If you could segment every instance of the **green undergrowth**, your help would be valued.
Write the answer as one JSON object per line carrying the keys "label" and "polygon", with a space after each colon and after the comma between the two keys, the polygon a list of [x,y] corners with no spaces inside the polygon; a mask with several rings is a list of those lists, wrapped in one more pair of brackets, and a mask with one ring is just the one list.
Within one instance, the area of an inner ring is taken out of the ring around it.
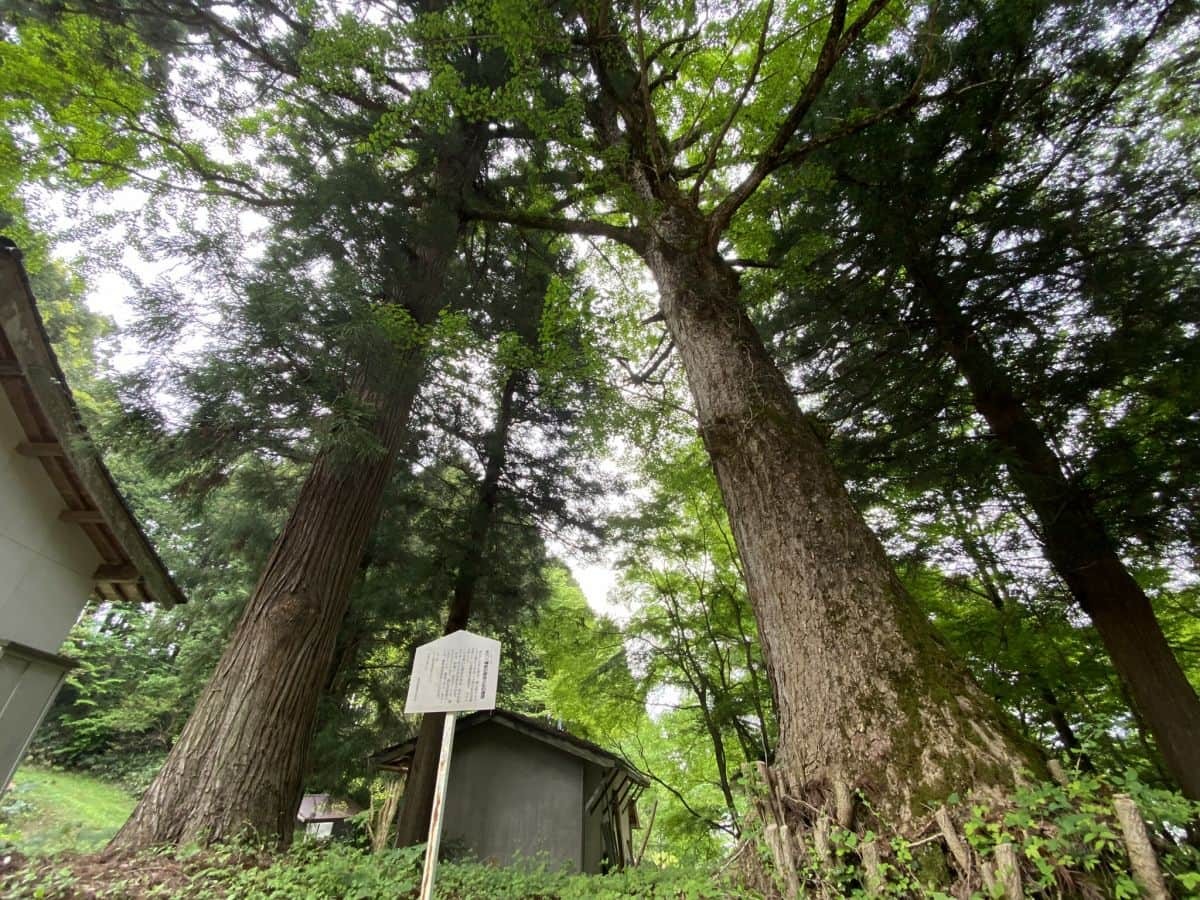
{"label": "green undergrowth", "polygon": [[[970,858],[966,873],[943,841],[931,811],[919,834],[902,834],[876,819],[874,827],[856,831],[833,826],[827,838],[829,858],[823,860],[804,825],[798,826],[803,848],[796,870],[802,892],[812,896],[926,898],[945,900],[961,897],[998,900],[1006,896],[1003,884],[992,876],[1000,869],[998,848],[1011,847],[1019,872],[1022,895],[1031,898],[1115,898],[1125,900],[1154,895],[1136,880],[1113,802],[1118,795],[1131,799],[1140,811],[1166,891],[1172,898],[1200,898],[1200,853],[1195,842],[1196,823],[1200,822],[1200,805],[1175,792],[1147,786],[1133,773],[1090,774],[1075,772],[1062,783],[1029,781],[1002,804],[967,802],[952,794],[944,804]],[[765,869],[775,870],[774,858],[760,829],[751,830]],[[866,871],[864,846],[874,844],[880,864],[873,874]],[[785,878],[775,871],[776,886],[782,894]],[[864,811],[871,813],[865,798],[858,797]]]}
{"label": "green undergrowth", "polygon": [[[57,858],[31,862],[0,876],[0,896],[19,898],[72,898],[81,896],[103,898],[184,897],[200,900],[256,900],[262,898],[343,898],[347,900],[415,897],[419,886],[423,847],[372,854],[347,844],[303,841],[284,854],[272,854],[248,846],[152,853],[125,860],[104,860],[93,857]],[[443,863],[438,872],[436,896],[448,900],[476,900],[480,898],[546,900],[618,900],[622,898],[670,898],[706,900],[755,897],[707,871],[681,868],[661,869],[648,866],[603,876],[569,875],[534,863],[504,868],[468,862]]]}
{"label": "green undergrowth", "polygon": [[11,845],[27,856],[72,852],[87,853],[101,849],[122,825],[134,807],[135,799],[123,788],[87,775],[24,765],[17,771],[11,787],[0,799],[0,845]]}

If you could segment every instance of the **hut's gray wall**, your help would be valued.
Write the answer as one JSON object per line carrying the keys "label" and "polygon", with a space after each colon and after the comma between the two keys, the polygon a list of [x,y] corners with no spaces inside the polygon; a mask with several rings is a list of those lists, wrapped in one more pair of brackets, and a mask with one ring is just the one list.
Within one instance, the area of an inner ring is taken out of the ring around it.
{"label": "hut's gray wall", "polygon": [[482,859],[508,865],[518,857],[529,858],[544,854],[548,863],[575,871],[596,871],[599,857],[585,851],[584,826],[585,782],[584,761],[490,721],[456,735],[447,796],[443,842],[460,842]]}

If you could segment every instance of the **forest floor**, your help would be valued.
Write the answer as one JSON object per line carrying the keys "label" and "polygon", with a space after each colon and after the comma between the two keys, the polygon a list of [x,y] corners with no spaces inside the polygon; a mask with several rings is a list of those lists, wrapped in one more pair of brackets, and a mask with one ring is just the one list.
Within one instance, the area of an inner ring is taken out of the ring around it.
{"label": "forest floor", "polygon": [[[122,788],[95,777],[23,765],[0,802],[0,897],[78,900],[97,898],[240,898],[332,898],[414,897],[420,880],[421,847],[370,854],[349,844],[301,841],[287,854],[246,847],[149,852],[133,858],[111,859],[99,852],[132,811],[135,799]],[[437,897],[452,900],[487,898],[570,900],[660,897],[722,900],[750,896],[702,869],[644,867],[607,876],[570,875],[533,864],[505,868],[462,862],[443,864],[439,870]]]}
{"label": "forest floor", "polygon": [[[99,898],[188,898],[192,900],[247,900],[375,898],[414,898],[420,882],[422,846],[373,854],[346,844],[316,844],[304,841],[287,853],[272,853],[251,848],[181,849],[175,852],[150,852],[136,857],[111,859],[99,854],[60,854],[32,859],[0,848],[0,897],[51,900],[95,900]],[[651,897],[678,900],[747,900],[761,896],[744,891],[705,870],[645,867],[604,876],[572,875],[531,865],[503,868],[471,862],[443,863],[439,868],[435,896],[441,900],[631,900]]]}
{"label": "forest floor", "polygon": [[15,774],[11,788],[0,798],[0,844],[9,843],[25,856],[65,853],[89,853],[101,849],[123,824],[135,805],[135,799],[123,788],[87,775],[24,765]]}

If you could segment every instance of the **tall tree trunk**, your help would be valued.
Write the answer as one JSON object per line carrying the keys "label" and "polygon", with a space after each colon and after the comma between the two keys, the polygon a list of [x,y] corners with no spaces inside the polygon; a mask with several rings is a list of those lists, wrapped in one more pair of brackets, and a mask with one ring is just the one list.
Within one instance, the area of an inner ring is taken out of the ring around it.
{"label": "tall tree trunk", "polygon": [[[486,441],[486,459],[484,476],[469,518],[444,630],[447,635],[465,628],[468,624],[475,595],[485,561],[485,551],[499,497],[499,484],[506,460],[516,393],[525,376],[523,371],[514,371],[506,381],[502,390],[496,422]],[[422,718],[412,761],[407,776],[397,827],[396,844],[402,847],[424,842],[428,834],[445,713],[426,713]]]}
{"label": "tall tree trunk", "polygon": [[736,273],[715,254],[704,251],[704,224],[691,209],[670,209],[654,223],[644,256],[660,289],[662,314],[679,350],[744,567],[779,716],[780,736],[776,761],[800,782],[844,782],[866,790],[877,813],[894,825],[909,824],[925,813],[925,805],[957,792],[964,795],[1011,787],[1021,767],[1039,767],[1031,751],[1004,725],[1002,715],[950,655],[895,576],[880,544],[852,503],[821,442],[741,306]]}
{"label": "tall tree trunk", "polygon": [[378,398],[374,434],[383,450],[351,467],[327,449],[315,460],[222,658],[161,770],[109,847],[114,852],[133,851],[150,845],[226,841],[250,833],[278,837],[281,844],[290,843],[319,696],[328,676],[338,630],[344,618],[359,560],[375,520],[396,452],[406,438],[409,414],[423,371],[422,353],[410,350],[403,383],[387,400]]}
{"label": "tall tree trunk", "polygon": [[976,407],[1004,453],[1007,468],[1039,520],[1045,554],[1096,628],[1118,673],[1129,687],[1134,706],[1152,733],[1169,772],[1187,797],[1200,801],[1200,699],[1179,664],[1161,628],[1148,597],[1128,571],[1086,491],[1068,478],[1045,436],[1016,393],[1011,380],[952,299],[936,288],[936,282],[913,271],[931,307],[939,338],[966,381]]}
{"label": "tall tree trunk", "polygon": [[[355,390],[362,405],[375,412],[372,428],[379,450],[350,464],[335,447],[318,454],[218,666],[161,770],[109,847],[110,852],[130,852],[153,844],[208,843],[230,840],[251,832],[276,838],[282,847],[291,843],[320,693],[328,677],[338,633],[349,603],[351,586],[375,522],[396,455],[406,443],[410,412],[425,370],[425,351],[418,345],[384,359],[362,360],[363,375]],[[391,247],[404,272],[385,287],[392,302],[403,305],[419,325],[429,325],[443,306],[446,275],[459,242],[461,196],[479,173],[487,143],[486,127],[473,125],[444,136],[443,152],[431,159],[426,205],[411,231],[413,244]]]}

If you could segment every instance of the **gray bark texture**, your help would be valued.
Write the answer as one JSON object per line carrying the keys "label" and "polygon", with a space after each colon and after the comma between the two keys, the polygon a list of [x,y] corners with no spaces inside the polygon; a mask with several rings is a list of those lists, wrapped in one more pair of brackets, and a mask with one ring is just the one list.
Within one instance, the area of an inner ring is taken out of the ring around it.
{"label": "gray bark texture", "polygon": [[703,222],[682,211],[669,211],[654,223],[644,256],[657,281],[666,324],[679,350],[741,557],[778,709],[781,729],[777,760],[800,783],[848,783],[862,788],[879,816],[899,826],[925,814],[926,806],[955,792],[965,795],[1012,787],[1022,769],[1039,767],[1034,755],[1005,727],[1001,713],[954,661],[896,577],[882,547],[849,497],[818,435],[799,409],[787,383],[740,304],[737,274],[713,253],[703,250]]}

